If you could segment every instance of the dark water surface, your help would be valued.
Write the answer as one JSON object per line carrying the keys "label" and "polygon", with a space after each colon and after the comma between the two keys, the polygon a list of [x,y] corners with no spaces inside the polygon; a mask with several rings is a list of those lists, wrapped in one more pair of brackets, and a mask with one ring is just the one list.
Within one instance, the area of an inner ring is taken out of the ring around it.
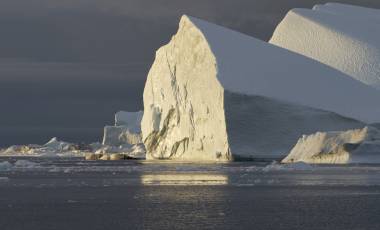
{"label": "dark water surface", "polygon": [[338,230],[380,229],[380,166],[359,165],[341,166],[314,166],[302,165],[286,166],[261,162],[245,162],[225,164],[159,164],[140,161],[120,161],[112,162],[84,161],[80,159],[51,159],[29,158],[30,163],[14,164],[19,158],[0,158],[0,162],[7,160],[14,166],[0,170],[0,230],[30,229],[34,230],[55,229],[290,229],[327,229]]}

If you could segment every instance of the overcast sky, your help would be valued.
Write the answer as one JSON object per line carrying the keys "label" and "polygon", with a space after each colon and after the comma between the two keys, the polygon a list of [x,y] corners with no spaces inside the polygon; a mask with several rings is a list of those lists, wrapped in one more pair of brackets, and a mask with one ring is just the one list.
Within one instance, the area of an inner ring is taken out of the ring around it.
{"label": "overcast sky", "polygon": [[[113,123],[113,114],[120,109],[133,111],[142,109],[142,93],[146,76],[154,57],[155,50],[169,41],[170,37],[175,33],[180,15],[186,14],[201,18],[233,29],[264,40],[268,40],[276,26],[290,8],[308,7],[329,1],[308,0],[88,0],[0,0],[0,146],[27,143],[43,143],[53,136],[72,141],[95,141],[101,139],[103,125]],[[380,0],[347,0],[342,2],[371,7],[380,8]]]}

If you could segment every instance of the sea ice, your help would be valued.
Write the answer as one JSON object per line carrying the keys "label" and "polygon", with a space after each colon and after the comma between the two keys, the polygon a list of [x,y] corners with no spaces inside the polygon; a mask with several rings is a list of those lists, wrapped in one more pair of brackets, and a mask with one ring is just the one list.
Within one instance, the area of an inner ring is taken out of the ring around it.
{"label": "sea ice", "polygon": [[274,163],[268,165],[261,170],[265,172],[278,171],[296,171],[313,170],[314,168],[314,167],[310,165],[303,162],[298,162],[290,164],[280,164],[276,162],[272,162]]}
{"label": "sea ice", "polygon": [[7,171],[11,170],[13,166],[10,162],[6,161],[2,161],[4,162],[0,162],[0,171]]}
{"label": "sea ice", "polygon": [[39,167],[39,164],[38,163],[27,160],[18,160],[14,163],[14,167],[21,168],[34,168]]}

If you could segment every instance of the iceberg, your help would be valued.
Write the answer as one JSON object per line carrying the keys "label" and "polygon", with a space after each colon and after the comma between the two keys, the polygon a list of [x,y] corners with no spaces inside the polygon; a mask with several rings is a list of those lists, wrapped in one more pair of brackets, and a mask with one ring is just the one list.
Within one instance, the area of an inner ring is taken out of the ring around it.
{"label": "iceberg", "polygon": [[141,138],[141,131],[140,124],[143,112],[128,112],[120,111],[115,114],[115,126],[106,126],[103,139],[103,143],[98,143],[84,144],[85,143],[75,144],[59,140],[55,137],[43,145],[14,145],[0,151],[0,156],[32,156],[55,157],[84,157],[88,160],[116,160],[133,158],[134,159],[145,159],[145,150]]}
{"label": "iceberg", "polygon": [[142,142],[141,137],[141,132],[134,132],[130,130],[127,126],[106,126],[104,127],[104,131],[103,142],[102,140],[103,145],[107,145],[116,146],[126,144],[135,145],[133,144],[138,144]]}
{"label": "iceberg", "polygon": [[0,152],[0,156],[33,156],[54,157],[78,157],[83,156],[83,151],[87,151],[89,147],[81,144],[80,145],[58,140],[56,137],[49,139],[49,141],[43,145],[30,144],[28,145],[14,145],[7,148],[1,151]]}
{"label": "iceberg", "polygon": [[270,42],[271,43],[301,54],[316,60],[343,72],[352,77],[366,84],[374,87],[380,90],[380,10],[361,7],[337,3],[328,3],[324,5],[317,5],[312,9],[294,9],[289,12],[275,30]]}
{"label": "iceberg", "polygon": [[142,111],[134,112],[130,112],[120,111],[115,114],[115,126],[105,126],[104,130],[104,134],[102,144],[104,145],[117,146],[125,144],[133,145],[137,144],[142,143],[141,134],[141,125],[140,125],[143,113]]}
{"label": "iceberg", "polygon": [[104,160],[118,160],[127,158],[140,159],[145,159],[145,148],[142,142],[141,125],[141,120],[143,115],[143,111],[133,112],[120,111],[115,114],[115,122],[114,126],[105,126],[104,130],[104,134],[102,144],[98,145],[93,144],[93,151],[86,154],[85,158],[88,160],[95,160],[99,159]]}
{"label": "iceberg", "polygon": [[141,132],[141,120],[143,115],[143,111],[132,112],[120,111],[115,114],[115,126],[124,126],[128,127],[129,130],[136,133]]}
{"label": "iceberg", "polygon": [[55,137],[50,140],[50,141],[43,145],[43,147],[47,148],[49,150],[57,152],[70,151],[74,150],[78,150],[78,147],[75,145],[74,144],[62,141],[60,141]]}
{"label": "iceberg", "polygon": [[320,132],[310,135],[305,135],[301,137],[285,159],[282,160],[282,163],[292,163],[297,162],[333,164],[362,163],[380,163],[380,130],[373,127],[366,127],[364,128],[345,131],[327,132]]}
{"label": "iceberg", "polygon": [[180,21],[178,30],[169,43],[158,50],[153,64],[148,75],[144,91],[144,113],[141,124],[142,136],[147,152],[147,159],[166,159],[190,161],[229,161],[236,157],[249,157],[256,154],[281,153],[289,150],[298,137],[304,133],[311,133],[321,130],[329,131],[363,127],[363,123],[380,121],[380,91],[364,84],[331,67],[293,52],[228,29],[188,16],[183,16]]}

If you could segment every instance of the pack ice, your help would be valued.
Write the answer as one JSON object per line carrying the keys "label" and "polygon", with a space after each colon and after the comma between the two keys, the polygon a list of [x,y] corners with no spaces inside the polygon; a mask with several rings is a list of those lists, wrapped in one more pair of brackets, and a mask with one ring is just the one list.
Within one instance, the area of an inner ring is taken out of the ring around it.
{"label": "pack ice", "polygon": [[364,84],[343,73],[314,60],[245,35],[192,17],[182,16],[177,34],[173,36],[170,42],[157,51],[155,60],[149,72],[144,91],[144,113],[141,125],[143,141],[147,150],[147,159],[165,159],[199,161],[228,161],[234,157],[247,157],[258,154],[283,154],[289,151],[300,135],[322,131],[340,130],[363,127],[363,122],[376,122],[380,120],[380,91]]}
{"label": "pack ice", "polygon": [[312,9],[294,9],[289,12],[277,27],[269,43],[271,43],[290,50],[307,56],[339,70],[358,80],[374,87],[380,90],[380,10],[336,3],[328,3],[324,5],[317,5]]}
{"label": "pack ice", "polygon": [[54,157],[66,157],[83,156],[83,153],[81,151],[82,146],[75,144],[59,140],[55,137],[43,145],[30,144],[28,145],[14,145],[7,148],[3,150],[0,150],[0,156],[33,156]]}
{"label": "pack ice", "polygon": [[354,163],[380,163],[380,132],[377,128],[371,127],[364,127],[366,128],[337,132],[320,132],[310,135],[305,135],[299,139],[297,143],[286,158],[281,162],[286,163],[300,162],[313,163],[337,164]]}

